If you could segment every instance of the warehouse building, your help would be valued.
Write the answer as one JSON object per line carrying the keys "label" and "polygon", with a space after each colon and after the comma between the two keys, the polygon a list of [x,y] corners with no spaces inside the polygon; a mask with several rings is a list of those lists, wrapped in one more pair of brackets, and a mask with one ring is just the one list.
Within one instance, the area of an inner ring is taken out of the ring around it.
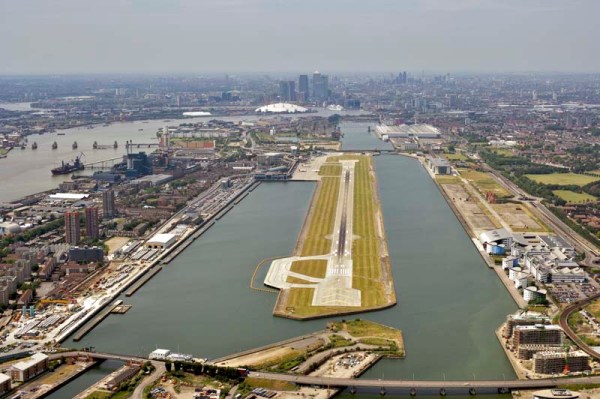
{"label": "warehouse building", "polygon": [[375,127],[375,132],[381,139],[385,134],[389,139],[400,138],[440,138],[440,132],[436,127],[426,124],[414,124],[410,125],[404,124],[397,126],[391,126],[383,124]]}
{"label": "warehouse building", "polygon": [[163,250],[168,248],[173,245],[176,241],[176,234],[156,234],[145,243],[146,248],[154,249]]}

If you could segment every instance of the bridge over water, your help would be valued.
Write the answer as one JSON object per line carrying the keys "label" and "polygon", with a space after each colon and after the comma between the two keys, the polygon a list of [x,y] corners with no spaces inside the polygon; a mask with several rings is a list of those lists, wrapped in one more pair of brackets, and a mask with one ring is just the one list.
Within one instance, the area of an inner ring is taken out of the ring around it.
{"label": "bridge over water", "polygon": [[[413,393],[422,392],[427,393],[444,391],[450,393],[464,393],[507,392],[512,390],[553,388],[561,385],[600,384],[600,376],[566,377],[528,380],[409,380],[361,379],[322,377],[317,377],[294,374],[259,372],[251,372],[248,376],[254,378],[289,382],[301,385],[318,386],[338,389],[349,388],[351,392],[362,393]],[[67,357],[87,356],[96,359],[103,360],[136,361],[145,362],[149,359],[138,356],[100,352],[71,351],[55,353],[50,355],[51,360]]]}

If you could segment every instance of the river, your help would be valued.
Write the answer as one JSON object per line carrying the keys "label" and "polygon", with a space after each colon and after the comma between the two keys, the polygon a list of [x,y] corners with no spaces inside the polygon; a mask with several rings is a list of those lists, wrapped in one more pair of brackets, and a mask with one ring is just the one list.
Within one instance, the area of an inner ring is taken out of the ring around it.
{"label": "river", "polygon": [[[92,128],[82,127],[60,130],[53,133],[27,136],[28,142],[26,149],[14,148],[7,157],[0,160],[0,202],[14,201],[31,194],[55,188],[62,182],[69,179],[69,176],[52,176],[50,169],[60,165],[61,161],[70,161],[83,152],[83,162],[87,164],[108,159],[121,157],[126,153],[125,142],[131,140],[135,143],[157,143],[157,131],[165,125],[174,126],[183,123],[193,123],[215,119],[234,122],[245,121],[254,121],[271,116],[248,115],[227,117],[215,116],[168,120],[157,120],[114,123],[106,126],[102,125],[96,125]],[[93,150],[93,144],[96,140],[101,145],[112,145],[116,140],[120,146],[116,149]],[[330,116],[336,112],[319,108],[318,112],[300,115],[297,117],[318,116]],[[29,103],[13,103],[11,108],[24,108]],[[343,111],[339,114],[356,115],[361,111]],[[140,148],[139,151],[151,152],[155,148]],[[37,150],[30,149],[34,141],[38,144]],[[71,145],[77,140],[78,148],[74,150]],[[52,145],[56,141],[58,149],[52,150]]]}
{"label": "river", "polygon": [[[371,378],[464,379],[491,379],[514,378],[514,373],[493,332],[516,306],[495,274],[488,269],[432,180],[416,160],[396,155],[383,155],[375,158],[388,243],[399,304],[391,309],[359,316],[403,329],[407,355],[405,359],[382,361],[364,376]],[[314,187],[313,183],[288,182],[262,184],[131,298],[121,298],[134,307],[125,315],[111,315],[79,343],[65,342],[65,346],[94,346],[100,351],[145,355],[159,347],[212,358],[323,328],[327,320],[301,322],[271,317],[276,295],[250,290],[249,282],[256,265],[263,258],[290,255],[302,224]],[[342,124],[345,148],[388,146],[366,132],[368,124]]]}
{"label": "river", "polygon": [[105,361],[90,369],[80,376],[66,384],[46,397],[46,399],[62,399],[71,398],[82,392],[123,365],[123,363],[118,361]]}

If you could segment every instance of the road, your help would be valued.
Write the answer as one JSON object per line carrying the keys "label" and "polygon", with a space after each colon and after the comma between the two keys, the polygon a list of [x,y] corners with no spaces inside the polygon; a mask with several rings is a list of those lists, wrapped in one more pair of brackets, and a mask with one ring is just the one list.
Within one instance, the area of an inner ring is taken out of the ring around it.
{"label": "road", "polygon": [[[314,385],[336,387],[396,388],[435,389],[463,388],[512,389],[531,389],[555,387],[561,384],[600,384],[600,376],[594,376],[567,378],[555,378],[528,380],[400,380],[363,379],[316,377],[293,374],[286,374],[259,372],[251,372],[248,376],[254,378],[290,382],[305,385]],[[69,351],[71,352],[55,353],[50,355],[50,360],[72,356],[88,356],[99,359],[109,359],[125,361],[131,360],[142,361],[147,361],[147,359],[134,356],[97,352]],[[164,371],[164,363],[153,361],[156,370],[142,382],[140,392],[153,381],[161,375],[161,370]],[[595,353],[595,357],[600,357],[600,354]]]}
{"label": "road", "polygon": [[596,359],[600,359],[600,354],[594,350],[580,339],[577,335],[571,328],[568,323],[568,319],[570,315],[579,310],[588,304],[600,298],[600,292],[590,297],[578,302],[570,304],[561,311],[559,318],[559,324],[565,333],[572,341],[576,343],[578,347],[589,355]]}
{"label": "road", "polygon": [[145,388],[150,385],[159,378],[160,378],[162,374],[166,372],[165,364],[163,362],[159,362],[153,361],[152,364],[154,365],[155,369],[149,376],[145,377],[142,381],[135,389],[131,397],[135,399],[143,399],[143,393]]}
{"label": "road", "polygon": [[596,384],[600,383],[600,376],[590,377],[526,380],[449,380],[445,381],[421,380],[386,380],[360,379],[334,378],[271,373],[260,373],[250,372],[249,377],[260,379],[283,381],[307,385],[316,385],[332,387],[355,387],[376,388],[435,389],[465,388],[498,389],[502,388],[509,389],[537,389],[554,387],[560,384]]}

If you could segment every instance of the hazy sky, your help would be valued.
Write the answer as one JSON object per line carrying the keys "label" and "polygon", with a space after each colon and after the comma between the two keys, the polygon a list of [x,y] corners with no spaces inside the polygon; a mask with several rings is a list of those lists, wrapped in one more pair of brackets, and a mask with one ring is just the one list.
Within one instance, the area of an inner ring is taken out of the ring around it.
{"label": "hazy sky", "polygon": [[71,73],[266,72],[291,72],[319,70],[326,72],[362,71],[366,72],[407,70],[446,71],[569,71],[600,72],[600,0],[159,0],[0,0],[0,74]]}

